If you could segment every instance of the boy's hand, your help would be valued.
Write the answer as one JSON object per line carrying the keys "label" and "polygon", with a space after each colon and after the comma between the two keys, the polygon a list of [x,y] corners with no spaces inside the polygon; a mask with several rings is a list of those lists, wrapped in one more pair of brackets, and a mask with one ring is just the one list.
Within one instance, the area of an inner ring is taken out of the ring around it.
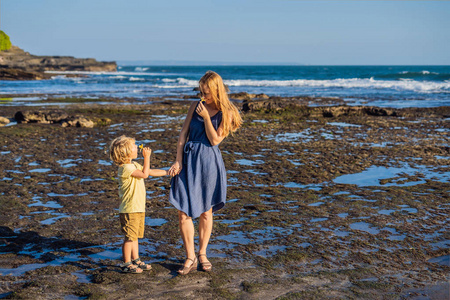
{"label": "boy's hand", "polygon": [[151,156],[152,150],[148,147],[144,147],[142,151],[143,157],[145,158],[149,158]]}

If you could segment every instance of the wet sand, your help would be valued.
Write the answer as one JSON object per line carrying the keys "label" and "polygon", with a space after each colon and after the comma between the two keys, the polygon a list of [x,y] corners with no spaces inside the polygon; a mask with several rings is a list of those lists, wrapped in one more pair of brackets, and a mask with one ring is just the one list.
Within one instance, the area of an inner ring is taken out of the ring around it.
{"label": "wet sand", "polygon": [[[175,144],[190,101],[156,100],[151,104],[140,104],[130,101],[123,105],[116,100],[97,101],[72,99],[61,110],[69,114],[80,114],[95,121],[95,128],[62,127],[56,124],[19,124],[0,128],[0,186],[0,203],[2,210],[0,223],[0,298],[32,299],[163,299],[186,298],[209,299],[340,299],[344,298],[357,299],[444,299],[449,296],[450,214],[450,149],[449,145],[450,107],[397,109],[385,115],[343,105],[339,100],[321,108],[321,100],[308,99],[309,105],[250,111],[242,115],[245,121],[241,130],[226,139],[220,146],[228,173],[228,204],[217,212],[208,254],[213,265],[213,273],[195,272],[184,277],[175,275],[185,255],[179,235],[176,210],[168,203],[169,176],[147,179],[147,214],[145,238],[140,242],[141,258],[152,263],[153,271],[138,275],[121,274],[119,268],[122,238],[118,229],[117,168],[111,164],[104,150],[112,139],[124,133],[153,148],[152,168],[168,168],[176,156]],[[17,111],[37,108],[2,106],[3,117],[12,117]],[[47,101],[44,109],[52,109],[54,104]]]}

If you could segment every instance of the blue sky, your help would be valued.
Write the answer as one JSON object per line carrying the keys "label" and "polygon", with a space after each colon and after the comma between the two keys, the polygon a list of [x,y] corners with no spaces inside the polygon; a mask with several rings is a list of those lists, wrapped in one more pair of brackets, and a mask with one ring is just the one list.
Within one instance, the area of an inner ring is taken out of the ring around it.
{"label": "blue sky", "polygon": [[10,36],[12,43],[33,54],[46,55],[67,55],[79,57],[93,57],[100,60],[120,60],[181,61],[231,63],[276,63],[322,65],[450,65],[450,1],[348,1],[330,0],[326,1],[266,0],[126,0],[1,0],[0,5],[0,28]]}

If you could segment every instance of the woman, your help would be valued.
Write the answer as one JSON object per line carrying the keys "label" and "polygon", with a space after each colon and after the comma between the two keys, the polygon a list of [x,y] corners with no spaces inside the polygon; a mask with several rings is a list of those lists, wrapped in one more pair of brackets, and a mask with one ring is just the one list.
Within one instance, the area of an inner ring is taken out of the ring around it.
{"label": "woman", "polygon": [[[206,251],[212,230],[213,220],[213,212],[222,208],[226,200],[226,173],[222,157],[218,146],[225,137],[239,128],[242,123],[242,119],[237,109],[229,100],[221,77],[215,72],[209,71],[199,80],[199,86],[203,101],[197,101],[192,104],[189,109],[177,143],[177,153],[176,160],[169,170],[169,174],[173,176],[170,189],[169,201],[178,209],[179,225],[186,252],[186,258],[184,266],[177,272],[182,275],[186,275],[200,263],[201,269],[208,272],[213,268],[206,255]],[[199,247],[198,260],[195,254],[194,235],[194,227],[192,219],[200,216],[199,227]]]}

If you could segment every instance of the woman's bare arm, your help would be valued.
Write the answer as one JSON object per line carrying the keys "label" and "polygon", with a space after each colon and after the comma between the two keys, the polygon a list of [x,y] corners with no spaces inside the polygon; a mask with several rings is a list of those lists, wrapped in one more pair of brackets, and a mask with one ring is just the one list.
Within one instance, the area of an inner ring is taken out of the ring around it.
{"label": "woman's bare arm", "polygon": [[214,146],[220,144],[225,137],[224,135],[223,137],[223,122],[221,122],[221,123],[216,131],[212,123],[211,118],[207,110],[202,103],[199,103],[198,107],[197,107],[196,111],[204,120],[205,129],[207,137],[213,147]]}
{"label": "woman's bare arm", "polygon": [[181,170],[182,166],[183,150],[186,143],[189,132],[189,126],[192,119],[193,113],[195,109],[197,102],[193,102],[195,103],[192,103],[189,109],[184,123],[179,136],[177,144],[177,151],[176,160],[175,162],[169,170],[169,175],[173,176],[177,175]]}

